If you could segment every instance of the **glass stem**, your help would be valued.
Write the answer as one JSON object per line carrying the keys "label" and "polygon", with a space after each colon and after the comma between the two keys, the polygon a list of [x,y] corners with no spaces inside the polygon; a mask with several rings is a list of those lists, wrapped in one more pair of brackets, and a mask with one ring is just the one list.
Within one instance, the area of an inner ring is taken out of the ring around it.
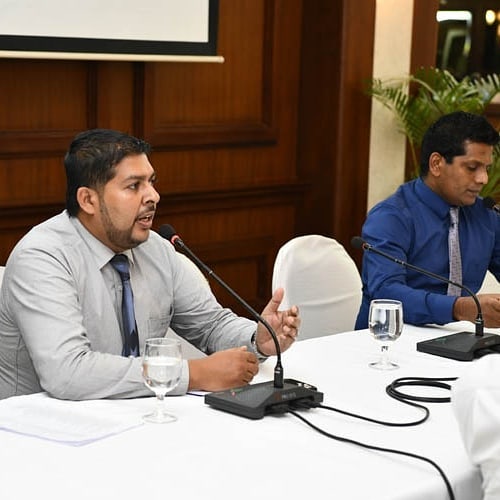
{"label": "glass stem", "polygon": [[388,348],[389,346],[385,344],[384,343],[381,347],[381,356],[380,363],[385,366],[386,365],[388,364]]}
{"label": "glass stem", "polygon": [[157,394],[156,397],[157,395],[156,402],[157,400],[156,409],[156,415],[159,417],[163,416],[165,412],[165,403],[164,398],[165,400],[164,394]]}

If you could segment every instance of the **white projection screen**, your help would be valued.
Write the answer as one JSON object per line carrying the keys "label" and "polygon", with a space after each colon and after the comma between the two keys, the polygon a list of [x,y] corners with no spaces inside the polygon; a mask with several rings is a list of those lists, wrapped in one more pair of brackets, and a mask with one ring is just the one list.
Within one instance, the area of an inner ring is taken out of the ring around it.
{"label": "white projection screen", "polygon": [[217,55],[218,0],[4,0],[0,0],[0,57],[106,60],[159,61],[166,60],[223,62],[223,57]]}

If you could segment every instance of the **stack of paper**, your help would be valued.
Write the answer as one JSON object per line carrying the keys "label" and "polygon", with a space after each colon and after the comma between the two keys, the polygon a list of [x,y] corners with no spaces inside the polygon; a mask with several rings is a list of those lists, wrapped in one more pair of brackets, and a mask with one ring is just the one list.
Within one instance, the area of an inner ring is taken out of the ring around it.
{"label": "stack of paper", "polygon": [[0,401],[0,429],[76,446],[82,445],[117,434],[142,425],[141,410],[136,407],[125,405],[124,401],[112,400],[68,401],[55,399],[44,393],[32,394],[34,395],[13,397]]}

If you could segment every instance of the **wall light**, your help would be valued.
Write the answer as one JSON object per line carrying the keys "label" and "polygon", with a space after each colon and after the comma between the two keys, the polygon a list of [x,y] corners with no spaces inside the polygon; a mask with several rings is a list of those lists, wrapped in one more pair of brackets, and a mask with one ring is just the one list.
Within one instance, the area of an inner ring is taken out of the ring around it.
{"label": "wall light", "polygon": [[472,12],[468,11],[446,11],[438,10],[436,14],[436,20],[439,22],[454,20],[452,21],[463,21],[472,22]]}
{"label": "wall light", "polygon": [[495,23],[497,15],[495,11],[491,10],[487,10],[485,14],[485,20],[486,24],[491,25]]}

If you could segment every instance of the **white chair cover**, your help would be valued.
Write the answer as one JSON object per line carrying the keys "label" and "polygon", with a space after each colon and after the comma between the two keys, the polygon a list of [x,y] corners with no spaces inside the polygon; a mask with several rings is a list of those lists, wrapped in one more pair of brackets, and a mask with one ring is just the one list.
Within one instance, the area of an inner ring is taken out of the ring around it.
{"label": "white chair cover", "polygon": [[280,287],[285,288],[285,297],[280,309],[286,309],[293,305],[298,305],[302,321],[298,340],[353,330],[356,318],[361,302],[361,279],[356,265],[340,243],[333,239],[318,235],[307,235],[294,238],[280,248],[275,261],[272,280],[273,291]]}
{"label": "white chair cover", "polygon": [[487,271],[486,275],[480,290],[477,292],[478,294],[487,293],[500,293],[500,284],[495,277],[490,271]]}

